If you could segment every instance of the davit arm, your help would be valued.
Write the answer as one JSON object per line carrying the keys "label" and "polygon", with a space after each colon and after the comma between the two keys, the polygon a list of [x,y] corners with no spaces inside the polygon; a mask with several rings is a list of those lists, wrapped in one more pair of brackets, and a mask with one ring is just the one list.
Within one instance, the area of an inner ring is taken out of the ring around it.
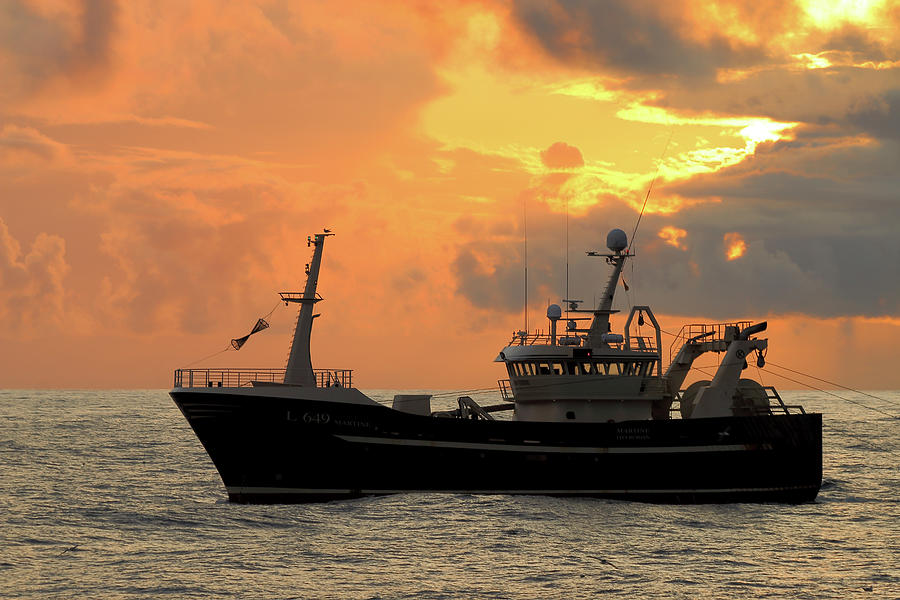
{"label": "davit arm", "polygon": [[749,339],[751,335],[765,330],[767,326],[766,321],[747,328],[740,332],[736,338],[729,343],[726,354],[709,386],[700,390],[696,398],[691,418],[729,416],[733,415],[732,407],[734,394],[742,371],[745,367],[747,354],[755,350],[762,351],[766,349],[768,340],[764,339]]}

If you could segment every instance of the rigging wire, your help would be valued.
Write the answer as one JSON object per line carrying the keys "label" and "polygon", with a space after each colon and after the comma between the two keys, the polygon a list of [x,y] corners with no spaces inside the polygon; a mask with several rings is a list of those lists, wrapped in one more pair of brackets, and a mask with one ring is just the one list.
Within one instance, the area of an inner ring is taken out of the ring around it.
{"label": "rigging wire", "polygon": [[[218,351],[189,363],[181,368],[187,368],[204,361],[229,351],[237,350],[230,344],[222,350]],[[281,306],[282,302],[279,300],[274,306],[266,315],[262,317],[263,320],[267,319]]]}
{"label": "rigging wire", "polygon": [[[828,394],[837,398],[884,415],[894,419],[900,419],[900,416],[895,415],[878,408],[869,406],[865,404],[850,399],[801,381],[791,378],[772,370],[766,370],[766,373],[776,376],[809,388],[818,391]],[[767,366],[773,366],[784,369],[802,376],[822,382],[830,385],[834,385],[843,389],[892,404],[895,404],[889,400],[858,390],[832,382],[798,371],[779,365],[770,361],[766,361]],[[661,328],[660,331],[669,336],[677,338],[679,336]],[[712,377],[712,375],[698,367],[692,367],[705,374]]]}
{"label": "rigging wire", "polygon": [[[773,371],[766,371],[768,374],[776,376],[809,388],[816,391],[827,394],[834,397],[851,403],[894,419],[900,419],[900,416],[894,415],[876,407],[872,407],[862,403],[850,399],[835,393],[789,377]],[[714,375],[699,367],[691,367],[712,378]],[[846,388],[850,391],[857,391],[850,388]],[[806,376],[802,372],[798,374]]]}
{"label": "rigging wire", "polygon": [[[876,445],[846,429],[829,422],[830,427],[840,433],[852,437],[861,443],[867,446],[871,449],[884,452],[897,453]],[[823,390],[810,386],[813,389],[822,392],[833,395],[841,399],[847,400],[846,399],[825,390]],[[708,376],[712,376],[711,374],[700,368],[696,369]],[[808,385],[804,383],[788,378],[785,379],[804,385]],[[772,373],[773,375],[780,376],[776,373]],[[860,405],[867,408],[871,408],[864,405]]]}
{"label": "rigging wire", "polygon": [[[900,416],[895,415],[876,407],[872,407],[862,403],[839,395],[832,392],[795,379],[791,378],[779,373],[772,371],[766,371],[769,373],[776,376],[810,388],[817,391],[830,395],[834,397],[884,415],[893,419],[900,420]],[[850,388],[845,388],[852,392],[861,393]],[[808,377],[807,375],[800,373],[800,374]]]}
{"label": "rigging wire", "polygon": [[280,299],[269,312],[263,317],[261,318],[266,319],[268,319],[275,311],[277,309],[281,306],[282,302]]}
{"label": "rigging wire", "polygon": [[183,367],[184,368],[190,367],[198,363],[214,357],[229,351],[233,349],[230,343],[226,348],[204,357],[196,360],[188,364]]}
{"label": "rigging wire", "polygon": [[766,361],[768,365],[774,366],[791,372],[800,375],[831,385],[866,396],[885,402],[885,403],[897,405],[898,403],[892,401],[886,398],[881,397],[862,391],[847,387],[835,382],[830,381],[804,373],[795,370],[769,361]]}

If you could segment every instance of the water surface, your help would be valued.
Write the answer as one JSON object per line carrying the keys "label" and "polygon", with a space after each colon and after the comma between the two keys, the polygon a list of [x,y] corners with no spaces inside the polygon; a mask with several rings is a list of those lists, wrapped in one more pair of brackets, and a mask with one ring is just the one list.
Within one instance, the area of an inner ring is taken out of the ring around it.
{"label": "water surface", "polygon": [[[251,506],[230,504],[212,463],[165,391],[0,391],[0,598],[208,598],[591,598],[603,595],[637,598],[900,598],[900,421],[818,393],[784,393],[786,402],[824,413],[824,485],[817,502],[805,505],[726,505],[670,506],[599,500],[534,497],[410,494],[310,505]],[[900,392],[874,392],[882,401],[846,393],[849,398],[900,415]],[[385,400],[395,392],[383,391],[373,394]],[[486,404],[496,397],[472,395]]]}

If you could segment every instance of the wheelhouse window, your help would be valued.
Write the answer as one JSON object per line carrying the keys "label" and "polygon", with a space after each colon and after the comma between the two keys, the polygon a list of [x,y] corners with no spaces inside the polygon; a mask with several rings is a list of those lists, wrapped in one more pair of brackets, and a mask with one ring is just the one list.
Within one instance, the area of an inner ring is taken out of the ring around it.
{"label": "wheelhouse window", "polygon": [[655,362],[641,360],[633,361],[614,361],[608,360],[571,360],[555,362],[533,362],[517,361],[508,363],[509,376],[525,377],[543,375],[574,375],[639,376],[644,377],[652,375]]}

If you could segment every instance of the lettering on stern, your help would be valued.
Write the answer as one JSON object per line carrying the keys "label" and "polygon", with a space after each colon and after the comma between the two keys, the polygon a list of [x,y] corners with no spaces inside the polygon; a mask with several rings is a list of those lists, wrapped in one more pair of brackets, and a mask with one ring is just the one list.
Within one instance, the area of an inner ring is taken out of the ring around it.
{"label": "lettering on stern", "polygon": [[651,439],[648,427],[639,426],[619,426],[616,431],[616,439],[620,441],[643,441]]}

